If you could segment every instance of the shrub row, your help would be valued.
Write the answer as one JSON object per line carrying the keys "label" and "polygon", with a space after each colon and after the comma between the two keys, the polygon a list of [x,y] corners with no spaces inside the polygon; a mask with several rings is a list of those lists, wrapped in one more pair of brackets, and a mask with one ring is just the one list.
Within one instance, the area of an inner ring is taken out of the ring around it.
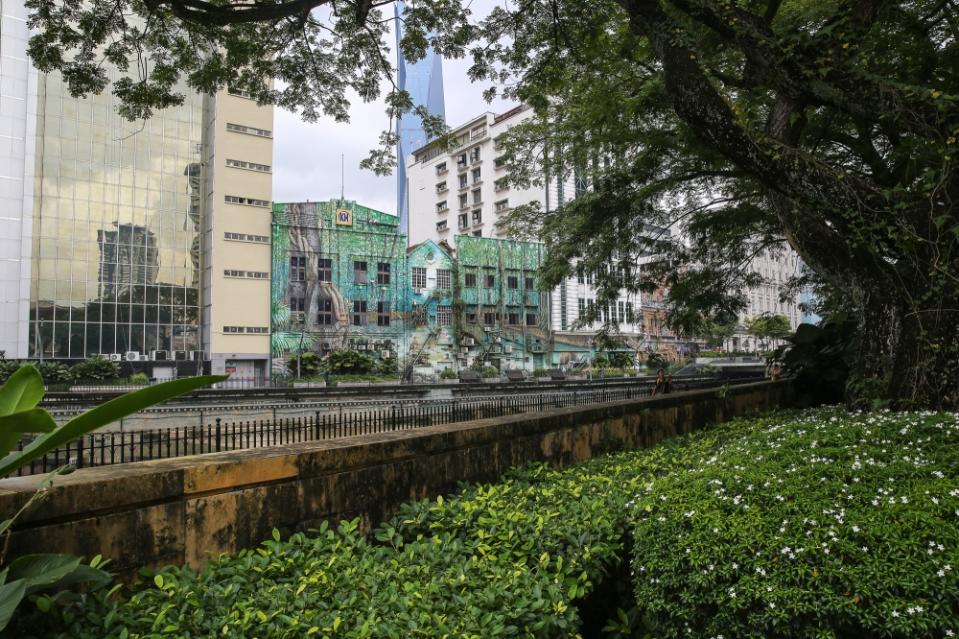
{"label": "shrub row", "polygon": [[[45,612],[20,619],[19,636],[56,637],[482,637],[575,637],[581,630],[585,601],[605,579],[621,578],[634,594],[605,628],[609,636],[702,637],[942,637],[959,630],[959,480],[959,416],[939,414],[854,414],[819,410],[735,422],[647,450],[604,456],[563,471],[538,465],[508,474],[497,484],[468,486],[451,497],[407,504],[367,541],[351,522],[282,540],[278,534],[256,549],[217,559],[200,572],[173,567],[145,575],[147,582],[115,598],[101,592],[58,604],[41,598],[37,603]],[[621,561],[630,561],[629,571],[615,570]]]}

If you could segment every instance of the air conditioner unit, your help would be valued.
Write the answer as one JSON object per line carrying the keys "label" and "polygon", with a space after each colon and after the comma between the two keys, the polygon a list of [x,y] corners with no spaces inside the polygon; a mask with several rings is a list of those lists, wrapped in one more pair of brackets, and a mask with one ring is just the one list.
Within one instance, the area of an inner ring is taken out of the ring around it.
{"label": "air conditioner unit", "polygon": [[510,345],[504,345],[503,348],[503,352],[506,353],[511,353],[512,351],[512,346]]}
{"label": "air conditioner unit", "polygon": [[166,361],[169,357],[169,352],[165,350],[155,350],[150,352],[150,358],[154,361]]}
{"label": "air conditioner unit", "polygon": [[381,358],[384,359],[390,359],[392,354],[390,350],[382,350],[380,353]]}
{"label": "air conditioner unit", "polygon": [[357,344],[357,350],[367,350],[367,345],[365,344]]}
{"label": "air conditioner unit", "polygon": [[468,345],[466,346],[471,346],[475,345],[475,340],[471,337],[467,337],[463,339],[463,344]]}
{"label": "air conditioner unit", "polygon": [[149,356],[146,354],[140,354],[139,359],[139,361],[149,361]]}
{"label": "air conditioner unit", "polygon": [[177,361],[185,361],[187,358],[187,351],[178,350],[174,352],[174,359]]}
{"label": "air conditioner unit", "polygon": [[413,288],[413,293],[416,294],[421,294],[423,291],[423,289],[421,288]]}
{"label": "air conditioner unit", "polygon": [[110,361],[119,362],[123,360],[122,355],[118,353],[114,353],[109,355],[109,356]]}
{"label": "air conditioner unit", "polygon": [[125,353],[125,361],[139,361],[139,352],[135,351],[129,351]]}
{"label": "air conditioner unit", "polygon": [[484,332],[490,332],[492,329],[492,327],[488,326],[484,326],[483,328]]}
{"label": "air conditioner unit", "polygon": [[463,347],[459,350],[462,354],[466,354],[469,352],[469,348],[465,347]]}

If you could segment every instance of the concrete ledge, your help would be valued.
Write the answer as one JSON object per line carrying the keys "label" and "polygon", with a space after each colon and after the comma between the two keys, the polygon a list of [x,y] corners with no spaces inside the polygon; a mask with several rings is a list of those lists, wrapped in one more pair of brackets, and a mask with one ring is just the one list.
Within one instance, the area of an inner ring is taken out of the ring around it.
{"label": "concrete ledge", "polygon": [[[759,413],[791,405],[793,398],[791,382],[777,381],[729,387],[724,394],[715,389],[685,392],[662,396],[355,437],[79,470],[58,480],[44,503],[23,515],[11,538],[10,557],[33,552],[65,552],[88,556],[100,554],[113,560],[113,569],[129,576],[139,567],[171,563],[201,564],[211,555],[236,552],[266,539],[274,527],[286,532],[317,526],[321,521],[360,517],[367,530],[390,516],[402,502],[452,491],[460,481],[490,481],[515,466],[538,460],[567,466],[614,446],[628,448],[649,447],[670,436],[686,433],[738,416]],[[8,517],[35,492],[38,476],[0,480],[0,513]]]}

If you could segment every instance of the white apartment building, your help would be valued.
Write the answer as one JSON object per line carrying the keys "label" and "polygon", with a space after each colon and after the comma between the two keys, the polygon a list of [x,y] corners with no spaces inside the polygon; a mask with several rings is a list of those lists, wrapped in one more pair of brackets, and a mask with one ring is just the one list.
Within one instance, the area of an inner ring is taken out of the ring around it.
{"label": "white apartment building", "polygon": [[799,294],[783,302],[780,298],[780,290],[789,279],[799,274],[801,267],[801,261],[798,254],[787,246],[776,255],[765,249],[752,260],[751,270],[762,277],[762,283],[748,291],[748,307],[740,313],[736,333],[726,343],[727,350],[756,350],[762,346],[755,336],[748,334],[747,324],[750,320],[765,315],[782,315],[788,319],[792,330],[796,329],[803,319]]}
{"label": "white apartment building", "polygon": [[[434,143],[415,150],[407,163],[409,210],[409,244],[414,245],[429,239],[437,242],[445,240],[452,245],[454,236],[463,234],[504,239],[499,223],[512,207],[537,202],[545,210],[553,209],[576,196],[577,187],[573,179],[558,183],[554,179],[543,185],[517,189],[506,184],[507,170],[497,153],[496,139],[510,128],[534,116],[530,107],[520,106],[500,114],[487,112],[454,129],[452,149],[447,149]],[[591,335],[601,327],[601,322],[573,329],[582,312],[596,303],[596,292],[591,277],[579,278],[568,279],[553,291],[549,301],[551,329],[559,335]],[[643,332],[639,296],[622,294],[616,302],[600,312],[618,326],[621,334],[636,336]]]}

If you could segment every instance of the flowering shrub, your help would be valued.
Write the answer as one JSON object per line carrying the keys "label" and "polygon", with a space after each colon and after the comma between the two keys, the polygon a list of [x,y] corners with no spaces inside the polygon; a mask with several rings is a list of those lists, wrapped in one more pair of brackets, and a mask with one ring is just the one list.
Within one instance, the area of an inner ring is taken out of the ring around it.
{"label": "flowering shrub", "polygon": [[[606,636],[699,637],[947,637],[959,613],[959,486],[957,482],[959,421],[956,416],[923,414],[850,414],[822,409],[735,422],[649,449],[600,457],[563,471],[537,465],[509,473],[497,483],[469,486],[446,498],[409,503],[365,540],[351,522],[282,540],[278,533],[259,548],[215,560],[201,572],[171,567],[147,576],[148,582],[119,597],[94,592],[75,602],[37,601],[44,613],[20,620],[18,636],[95,638],[180,637],[507,637],[594,637],[607,619],[585,632],[597,591],[616,578],[626,595],[622,612],[611,611]],[[627,560],[633,577],[618,568]]]}
{"label": "flowering shrub", "polygon": [[776,416],[713,450],[704,450],[701,458],[689,468],[677,469],[645,486],[631,505],[635,594],[660,637],[947,637],[959,630],[959,420],[955,415],[874,413],[854,415],[814,410],[789,421]]}

